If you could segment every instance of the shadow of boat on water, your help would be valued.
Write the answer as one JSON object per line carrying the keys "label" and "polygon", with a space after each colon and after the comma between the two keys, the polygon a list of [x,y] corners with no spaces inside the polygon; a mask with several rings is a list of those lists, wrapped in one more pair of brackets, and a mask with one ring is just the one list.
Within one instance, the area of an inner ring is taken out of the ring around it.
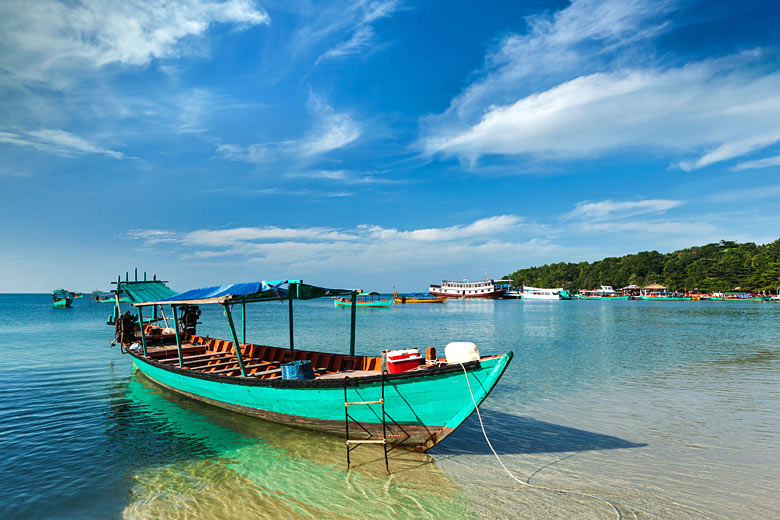
{"label": "shadow of boat on water", "polygon": [[[512,414],[494,410],[480,409],[485,428],[492,444],[499,453],[512,454],[529,454],[575,452],[645,447],[647,443],[637,443],[612,436],[541,421],[525,416]],[[465,453],[470,454],[488,454],[492,452],[484,439],[477,416],[474,414],[441,444],[435,447],[431,452],[445,454]]]}

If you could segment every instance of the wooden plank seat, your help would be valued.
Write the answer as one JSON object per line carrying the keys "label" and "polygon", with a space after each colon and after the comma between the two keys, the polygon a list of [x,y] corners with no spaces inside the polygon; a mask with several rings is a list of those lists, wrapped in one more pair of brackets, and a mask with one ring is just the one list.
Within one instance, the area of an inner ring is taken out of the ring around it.
{"label": "wooden plank seat", "polygon": [[[245,365],[245,371],[253,368],[258,368],[265,367],[271,365],[278,365],[278,362],[261,362],[263,363],[251,364]],[[231,372],[236,371],[240,371],[240,367],[238,366],[237,361],[235,362],[236,366],[235,367],[213,371],[208,373],[214,374],[218,374]]]}
{"label": "wooden plank seat", "polygon": [[[193,370],[206,371],[210,369],[230,366],[231,365],[237,365],[238,362],[235,356],[231,356],[231,360],[213,364],[203,366],[193,367]],[[255,358],[244,358],[245,363],[248,362],[256,362],[262,360]],[[213,371],[208,373],[214,373]]]}
{"label": "wooden plank seat", "polygon": [[[185,362],[190,360],[194,360],[206,358],[213,356],[222,355],[226,353],[217,351],[198,355],[190,356],[184,356]],[[178,362],[179,358],[177,357],[170,358],[164,359],[157,361],[161,363],[171,362],[175,361]]]}
{"label": "wooden plank seat", "polygon": [[[211,357],[207,357],[200,359],[192,359],[188,357],[184,357],[184,365],[193,365],[204,364],[208,363],[212,361],[229,359],[230,358],[235,358],[235,356],[231,354],[219,355],[212,354]],[[179,361],[178,357],[176,358],[171,358],[159,361],[161,363],[169,364],[178,365]]]}

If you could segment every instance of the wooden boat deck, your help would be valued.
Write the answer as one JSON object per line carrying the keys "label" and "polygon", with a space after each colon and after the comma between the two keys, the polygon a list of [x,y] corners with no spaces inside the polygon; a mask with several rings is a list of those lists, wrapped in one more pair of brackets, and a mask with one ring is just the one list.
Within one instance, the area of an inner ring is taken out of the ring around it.
{"label": "wooden boat deck", "polygon": [[[281,377],[281,365],[290,361],[301,360],[311,360],[316,378],[331,379],[377,375],[381,372],[381,358],[368,356],[350,356],[301,350],[291,350],[282,348],[251,344],[241,344],[240,347],[247,377],[269,379]],[[231,376],[238,376],[242,373],[231,341],[198,336],[190,336],[182,343],[183,369],[209,374]],[[147,345],[148,358],[159,363],[176,367],[180,366],[178,349],[175,343],[167,342],[163,344]]]}

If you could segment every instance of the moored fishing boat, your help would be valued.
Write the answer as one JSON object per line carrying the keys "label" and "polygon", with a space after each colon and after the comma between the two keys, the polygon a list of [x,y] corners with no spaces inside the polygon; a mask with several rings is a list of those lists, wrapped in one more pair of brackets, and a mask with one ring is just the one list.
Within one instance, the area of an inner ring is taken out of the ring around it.
{"label": "moored fishing boat", "polygon": [[71,307],[72,303],[72,297],[70,291],[63,289],[59,289],[52,292],[52,303],[53,307],[58,308],[64,308]]}
{"label": "moored fishing boat", "polygon": [[439,297],[435,296],[430,293],[411,293],[399,295],[395,291],[393,299],[394,303],[399,303],[403,304],[408,303],[444,303],[447,298],[445,297]]}
{"label": "moored fishing boat", "polygon": [[727,292],[723,293],[712,293],[710,299],[714,301],[765,301],[771,299],[768,297],[742,292]]}
{"label": "moored fishing boat", "polygon": [[580,290],[578,296],[579,299],[586,300],[628,300],[630,295],[620,295],[610,286],[601,285],[599,289],[585,290]]}
{"label": "moored fishing boat", "polygon": [[640,294],[640,299],[644,300],[663,301],[691,301],[692,297],[690,296],[685,296],[684,294],[672,292],[656,292],[652,293]]}
{"label": "moored fishing boat", "polygon": [[[382,298],[379,292],[359,292],[356,296],[356,307],[390,307],[393,303],[393,298]],[[338,297],[334,297],[334,306],[339,307],[348,307],[352,305],[351,299],[349,299]]]}
{"label": "moored fishing boat", "polygon": [[[139,371],[152,380],[176,392],[210,404],[264,419],[344,436],[347,421],[357,422],[377,443],[401,445],[423,451],[442,441],[463,422],[486,397],[498,381],[512,359],[512,352],[481,357],[472,344],[449,344],[445,360],[437,358],[431,350],[426,351],[427,363],[409,367],[419,356],[408,356],[399,364],[404,370],[394,374],[382,369],[383,357],[355,355],[355,313],[352,314],[349,355],[294,349],[293,300],[357,295],[357,291],[328,289],[305,284],[298,280],[247,283],[196,289],[158,301],[134,304],[138,312],[134,327],[124,327],[120,342],[127,347]],[[247,303],[289,300],[290,347],[286,348],[246,343],[244,319],[240,341],[231,310],[238,304],[243,312]],[[195,334],[195,321],[177,317],[179,308],[190,314],[197,305],[215,304],[223,307],[232,341]],[[136,325],[144,322],[143,309],[169,305],[174,319],[174,338],[164,337],[153,324]],[[290,366],[310,367],[305,379],[289,379]],[[137,338],[142,344],[131,345]]]}

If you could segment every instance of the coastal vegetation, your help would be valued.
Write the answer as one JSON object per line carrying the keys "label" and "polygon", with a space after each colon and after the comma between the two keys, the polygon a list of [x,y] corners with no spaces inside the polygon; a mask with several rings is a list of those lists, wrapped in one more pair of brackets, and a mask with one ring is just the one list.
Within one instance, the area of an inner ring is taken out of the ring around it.
{"label": "coastal vegetation", "polygon": [[632,284],[641,286],[656,282],[674,290],[697,290],[705,292],[717,292],[737,289],[753,291],[776,290],[780,284],[780,238],[771,243],[759,246],[751,242],[740,243],[724,240],[702,246],[697,246],[666,253],[648,251],[617,257],[610,257],[594,262],[567,263],[563,262],[518,270],[506,276],[515,286],[526,285],[540,287],[562,287],[574,290],[595,288],[602,284],[623,287]]}

